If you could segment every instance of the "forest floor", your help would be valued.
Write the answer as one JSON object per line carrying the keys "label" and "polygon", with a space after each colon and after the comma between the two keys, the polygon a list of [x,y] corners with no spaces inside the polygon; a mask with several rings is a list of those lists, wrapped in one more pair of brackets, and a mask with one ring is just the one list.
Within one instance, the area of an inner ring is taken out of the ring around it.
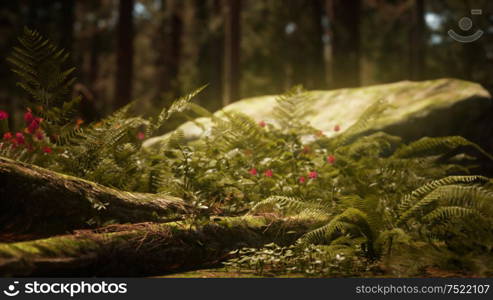
{"label": "forest floor", "polygon": [[[153,278],[306,278],[305,274],[298,273],[282,274],[276,274],[267,272],[261,275],[257,274],[252,270],[247,270],[243,269],[238,271],[231,268],[217,267],[219,268],[211,268],[184,272],[164,275],[162,276],[153,276]],[[420,277],[423,278],[468,278],[481,277],[471,274],[466,274],[462,272],[444,270],[429,267],[425,269]],[[354,277],[383,278],[387,277],[392,278],[396,276],[391,276],[366,274],[362,276],[350,276]]]}

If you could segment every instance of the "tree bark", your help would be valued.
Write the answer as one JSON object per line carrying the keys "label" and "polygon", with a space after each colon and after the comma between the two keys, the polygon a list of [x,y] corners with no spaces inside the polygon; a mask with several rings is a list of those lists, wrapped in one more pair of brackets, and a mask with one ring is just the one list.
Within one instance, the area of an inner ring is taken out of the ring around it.
{"label": "tree bark", "polygon": [[61,21],[61,32],[62,34],[60,43],[62,48],[71,53],[73,48],[74,33],[75,11],[75,5],[76,5],[74,0],[62,0],[61,3],[61,14],[62,12]]}
{"label": "tree bark", "polygon": [[[161,0],[161,4],[160,15],[161,21],[156,34],[156,40],[158,52],[156,60],[156,100],[160,101],[163,96],[167,96],[170,100],[176,98],[179,90],[177,83],[181,58],[182,46],[183,22],[181,11],[182,4],[177,0]],[[170,103],[166,103],[168,106]]]}
{"label": "tree bark", "polygon": [[129,222],[162,221],[172,218],[176,218],[176,214],[186,214],[192,210],[179,198],[155,194],[135,193],[120,191],[78,178],[61,174],[32,165],[18,162],[0,157],[0,236],[11,233],[30,234],[37,236],[44,236],[63,233],[78,228],[88,228],[110,222],[124,223]]}
{"label": "tree bark", "polygon": [[199,67],[201,71],[199,75],[201,76],[199,80],[201,82],[209,83],[209,86],[201,94],[201,105],[211,111],[216,111],[222,108],[223,79],[224,47],[224,29],[223,31],[224,18],[222,14],[222,0],[213,0],[211,1],[200,1],[197,10],[197,14],[205,16],[199,26],[203,26],[207,28],[203,33],[203,43],[200,49],[198,60]]}
{"label": "tree bark", "polygon": [[239,99],[240,79],[240,40],[241,30],[240,26],[241,6],[241,0],[224,0],[224,28],[225,32],[224,53],[224,71],[223,78],[224,82],[223,87],[223,107],[234,101]]}
{"label": "tree bark", "polygon": [[278,219],[251,216],[231,218],[214,218],[210,224],[200,227],[186,226],[180,223],[154,224],[113,225],[97,230],[79,231],[72,235],[60,236],[39,240],[7,244],[0,244],[0,276],[122,276],[159,275],[210,266],[228,258],[230,251],[244,247],[260,247],[265,244],[275,242],[281,245],[291,244],[303,234],[312,229],[323,224],[321,220],[292,218],[293,219]]}
{"label": "tree bark", "polygon": [[361,0],[353,0],[349,1],[337,0],[327,0],[326,5],[329,18],[329,22],[331,22],[332,44],[332,57],[331,61],[332,65],[332,88],[352,87],[356,87],[360,85],[360,20]]}
{"label": "tree bark", "polygon": [[410,76],[411,80],[417,80],[415,81],[423,80],[424,64],[424,48],[425,44],[424,37],[424,32],[425,28],[424,23],[424,0],[415,0],[412,9],[412,23],[410,43],[410,67]]}
{"label": "tree bark", "polygon": [[117,109],[129,103],[132,97],[133,61],[134,50],[133,47],[133,16],[134,0],[119,0],[119,12],[117,28],[117,63],[115,91],[115,98],[114,103]]}

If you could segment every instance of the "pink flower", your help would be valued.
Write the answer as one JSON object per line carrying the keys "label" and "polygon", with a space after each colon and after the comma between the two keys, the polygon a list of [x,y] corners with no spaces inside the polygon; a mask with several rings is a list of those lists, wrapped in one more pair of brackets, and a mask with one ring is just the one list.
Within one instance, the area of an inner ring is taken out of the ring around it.
{"label": "pink flower", "polygon": [[34,118],[31,122],[27,128],[28,132],[32,134],[40,127],[41,119],[39,118]]}
{"label": "pink flower", "polygon": [[52,152],[52,149],[50,147],[46,146],[47,147],[43,147],[42,150],[43,152],[48,154]]}
{"label": "pink flower", "polygon": [[264,174],[266,177],[272,177],[273,175],[273,171],[270,169],[269,169],[265,171]]}
{"label": "pink flower", "polygon": [[334,131],[336,132],[340,131],[340,126],[339,125],[335,125],[334,127]]}
{"label": "pink flower", "polygon": [[21,132],[17,132],[15,136],[15,143],[20,144],[24,144],[25,142],[24,136]]}
{"label": "pink flower", "polygon": [[255,168],[253,168],[248,171],[251,175],[257,175],[257,169]]}
{"label": "pink flower", "polygon": [[266,122],[262,121],[261,121],[258,123],[260,127],[265,127],[266,126]]}
{"label": "pink flower", "polygon": [[31,123],[34,119],[34,117],[30,109],[28,107],[28,109],[24,114],[24,119],[26,123],[27,124],[31,124]]}
{"label": "pink flower", "polygon": [[304,176],[300,176],[302,177],[299,177],[299,183],[303,183],[302,184],[306,182],[306,178]]}
{"label": "pink flower", "polygon": [[316,171],[313,171],[309,172],[308,176],[310,179],[314,179],[318,177],[318,173]]}
{"label": "pink flower", "polygon": [[327,162],[331,164],[335,163],[336,158],[334,157],[336,156],[330,155],[327,157]]}
{"label": "pink flower", "polygon": [[0,110],[0,121],[8,118],[9,116],[9,115],[6,111]]}
{"label": "pink flower", "polygon": [[8,140],[12,139],[13,136],[11,132],[7,132],[3,134],[3,138],[4,140]]}
{"label": "pink flower", "polygon": [[142,140],[146,139],[145,138],[145,133],[141,131],[140,130],[137,134],[137,139]]}

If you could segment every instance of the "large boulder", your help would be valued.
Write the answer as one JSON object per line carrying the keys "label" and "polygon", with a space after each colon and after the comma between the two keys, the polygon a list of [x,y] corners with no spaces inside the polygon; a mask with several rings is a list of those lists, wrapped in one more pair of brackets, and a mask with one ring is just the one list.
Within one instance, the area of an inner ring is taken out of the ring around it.
{"label": "large boulder", "polygon": [[[403,81],[395,83],[356,88],[339,89],[330,91],[312,91],[308,92],[312,100],[313,113],[307,116],[307,120],[315,127],[323,131],[327,135],[337,134],[333,129],[337,124],[341,128],[339,132],[343,131],[353,124],[368,106],[380,99],[385,99],[390,104],[390,108],[376,118],[369,128],[370,131],[380,130],[403,137],[407,141],[414,140],[424,136],[461,135],[481,145],[489,150],[493,149],[492,135],[493,129],[493,121],[492,117],[493,107],[491,96],[480,84],[454,79],[439,79],[419,82]],[[270,95],[241,100],[225,107],[224,111],[232,111],[243,112],[258,121],[272,122],[272,111],[276,104],[276,95]],[[188,122],[179,127],[184,132],[187,139],[192,140],[196,139],[203,135],[211,125],[211,120],[207,118],[201,118],[193,122]],[[163,138],[159,137],[146,141],[145,145],[150,146]],[[214,115],[221,115],[223,111],[217,111]]]}

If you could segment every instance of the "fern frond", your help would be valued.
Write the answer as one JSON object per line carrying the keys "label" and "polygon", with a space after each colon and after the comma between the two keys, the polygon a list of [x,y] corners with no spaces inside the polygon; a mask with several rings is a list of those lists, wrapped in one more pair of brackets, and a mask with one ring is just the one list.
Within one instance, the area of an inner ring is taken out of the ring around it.
{"label": "fern frond", "polygon": [[339,135],[331,139],[331,144],[333,148],[336,148],[351,143],[357,137],[362,133],[366,131],[370,126],[372,121],[389,107],[388,102],[383,99],[379,99],[367,108],[360,116],[356,122],[352,125],[345,131]]}
{"label": "fern frond", "polygon": [[302,212],[306,214],[315,214],[323,216],[328,216],[327,208],[319,203],[304,201],[300,199],[292,197],[282,196],[271,196],[266,199],[259,202],[253,206],[250,210],[250,212],[254,212],[263,208],[268,207],[277,206],[282,209],[295,211],[298,212]]}
{"label": "fern frond", "polygon": [[165,121],[169,119],[173,114],[177,113],[182,112],[188,108],[191,101],[194,98],[208,86],[204,85],[204,86],[200,87],[194,91],[185,96],[181,97],[174,101],[169,108],[165,108],[161,110],[157,117],[150,120],[150,133],[154,132],[162,127]]}
{"label": "fern frond", "polygon": [[347,208],[345,211],[333,218],[330,222],[323,226],[307,233],[300,238],[297,243],[300,244],[315,244],[328,243],[333,239],[345,234],[351,234],[355,237],[360,237],[362,236],[368,240],[373,240],[373,233],[367,219],[367,215],[361,211],[355,208]]}
{"label": "fern frond", "polygon": [[13,52],[7,59],[12,67],[12,72],[16,74],[19,80],[17,85],[30,95],[29,106],[36,114],[44,119],[42,126],[49,135],[57,130],[51,127],[61,126],[71,122],[75,109],[80,101],[79,97],[71,99],[72,87],[75,81],[74,72],[76,68],[65,68],[64,65],[69,56],[64,50],[60,50],[49,41],[41,36],[38,32],[25,28],[22,36],[18,39],[20,44],[18,47],[14,47]]}
{"label": "fern frond", "polygon": [[399,211],[402,213],[407,210],[419,199],[430,193],[438,188],[442,186],[462,184],[466,185],[479,184],[485,184],[491,181],[487,177],[476,175],[471,176],[450,176],[440,179],[432,181],[420,187],[404,197],[399,205]]}
{"label": "fern frond", "polygon": [[295,86],[287,92],[277,97],[276,100],[277,105],[273,108],[273,116],[282,130],[283,129],[295,129],[299,130],[303,127],[308,126],[308,122],[303,121],[313,110],[311,106],[312,99],[301,86]]}
{"label": "fern frond", "polygon": [[450,136],[446,137],[425,137],[418,140],[397,150],[393,155],[393,157],[400,158],[418,157],[422,156],[441,155],[448,153],[453,150],[465,146],[472,147],[485,156],[493,160],[493,156],[486,152],[478,145],[460,136]]}
{"label": "fern frond", "polygon": [[478,186],[448,185],[438,187],[402,213],[398,221],[398,224],[402,224],[412,218],[416,218],[420,219],[425,215],[436,209],[445,206],[457,206],[467,208],[473,208],[479,211],[486,210],[491,215],[492,209],[493,193]]}
{"label": "fern frond", "polygon": [[265,133],[257,123],[257,122],[250,117],[242,113],[236,112],[224,112],[225,118],[218,117],[214,117],[213,121],[215,125],[212,130],[213,145],[224,152],[226,152],[237,148],[242,149],[255,149],[258,154],[267,147],[268,142],[264,140]]}

